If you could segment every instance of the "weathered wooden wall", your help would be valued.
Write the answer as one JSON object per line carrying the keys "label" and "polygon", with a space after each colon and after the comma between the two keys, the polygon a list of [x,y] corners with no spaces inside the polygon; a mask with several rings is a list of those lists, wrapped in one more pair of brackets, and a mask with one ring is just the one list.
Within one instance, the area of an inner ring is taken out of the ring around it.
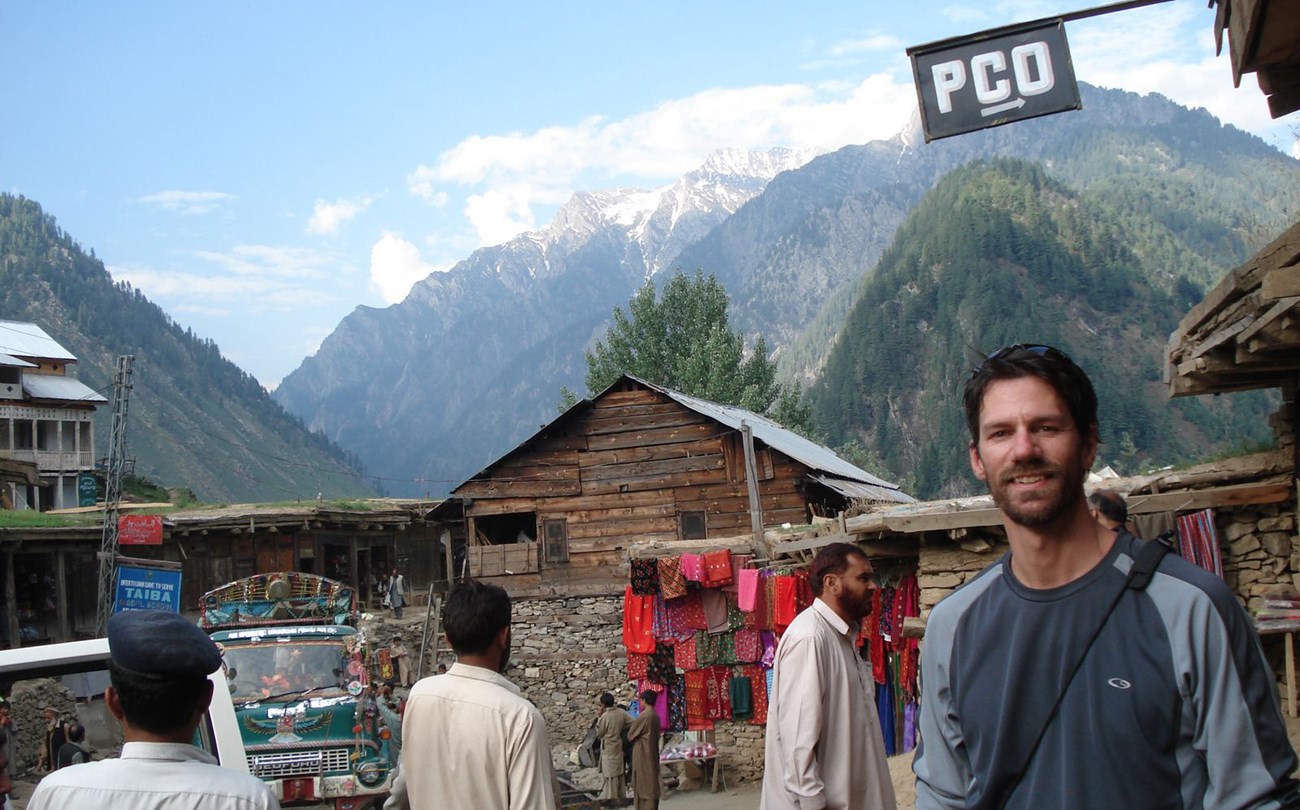
{"label": "weathered wooden wall", "polygon": [[[464,511],[468,521],[504,514],[535,513],[539,538],[544,520],[567,520],[569,569],[593,568],[590,578],[573,569],[564,578],[571,582],[608,579],[608,567],[622,565],[632,542],[678,540],[682,511],[703,511],[709,536],[728,536],[748,531],[751,524],[742,448],[736,432],[652,390],[638,389],[605,393],[586,415],[567,427],[564,435],[543,437],[491,469],[485,478],[466,482],[454,494],[471,500]],[[809,518],[801,480],[807,468],[778,452],[761,446],[755,451],[764,524],[805,523]],[[511,588],[529,585],[532,581],[512,580]],[[541,580],[549,579],[543,557]]]}

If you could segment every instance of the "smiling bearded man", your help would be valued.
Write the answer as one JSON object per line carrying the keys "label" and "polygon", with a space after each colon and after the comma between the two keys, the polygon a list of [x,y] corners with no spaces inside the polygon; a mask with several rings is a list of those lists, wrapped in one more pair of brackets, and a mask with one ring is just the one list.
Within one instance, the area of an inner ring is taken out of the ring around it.
{"label": "smiling bearded man", "polygon": [[[1101,810],[1300,807],[1293,771],[1298,761],[1287,739],[1275,683],[1249,618],[1224,581],[1157,546],[1102,526],[1090,514],[1082,485],[1098,449],[1097,397],[1088,376],[1058,348],[1018,344],[994,353],[975,369],[964,391],[971,468],[988,487],[1001,513],[1010,552],[934,607],[927,621],[922,657],[921,741],[914,760],[918,808],[1094,808]],[[1147,570],[1145,580],[1128,575]]]}

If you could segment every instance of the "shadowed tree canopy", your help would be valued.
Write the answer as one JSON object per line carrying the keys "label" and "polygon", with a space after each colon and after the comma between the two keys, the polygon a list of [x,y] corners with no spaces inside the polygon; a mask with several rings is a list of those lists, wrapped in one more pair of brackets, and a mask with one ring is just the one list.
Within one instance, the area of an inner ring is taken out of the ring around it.
{"label": "shadowed tree canopy", "polygon": [[[759,335],[747,353],[743,336],[728,325],[728,295],[714,275],[697,270],[692,276],[677,272],[658,294],[653,281],[647,280],[630,299],[626,313],[620,306],[612,312],[612,323],[603,340],[597,341],[593,350],[585,353],[587,365],[586,386],[593,395],[605,389],[624,373],[695,396],[723,404],[735,405],[769,416],[792,430],[810,435],[810,416],[796,388],[776,382],[776,363],[769,358],[765,339]],[[571,392],[563,392],[566,404],[572,402]]]}

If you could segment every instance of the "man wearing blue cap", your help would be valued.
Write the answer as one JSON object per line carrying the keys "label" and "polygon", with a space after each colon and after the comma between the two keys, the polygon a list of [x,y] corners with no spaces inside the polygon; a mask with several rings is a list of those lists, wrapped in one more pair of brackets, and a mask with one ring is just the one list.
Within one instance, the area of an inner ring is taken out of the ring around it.
{"label": "man wearing blue cap", "polygon": [[278,803],[267,785],[251,775],[220,767],[212,756],[192,744],[195,731],[210,702],[213,686],[207,676],[221,666],[221,656],[215,644],[194,624],[174,613],[159,611],[129,611],[111,616],[108,625],[111,685],[106,690],[105,703],[121,725],[125,741],[119,757],[56,771],[43,779],[26,805],[31,810],[54,808],[95,808],[147,810],[182,807],[200,810],[278,810]]}

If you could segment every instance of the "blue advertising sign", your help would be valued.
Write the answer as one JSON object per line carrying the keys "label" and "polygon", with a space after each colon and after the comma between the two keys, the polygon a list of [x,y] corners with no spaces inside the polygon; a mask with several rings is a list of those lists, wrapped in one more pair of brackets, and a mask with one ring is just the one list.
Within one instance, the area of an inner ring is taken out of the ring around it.
{"label": "blue advertising sign", "polygon": [[115,606],[114,611],[119,612],[130,610],[164,610],[180,612],[181,570],[166,570],[135,566],[119,565],[118,570]]}

